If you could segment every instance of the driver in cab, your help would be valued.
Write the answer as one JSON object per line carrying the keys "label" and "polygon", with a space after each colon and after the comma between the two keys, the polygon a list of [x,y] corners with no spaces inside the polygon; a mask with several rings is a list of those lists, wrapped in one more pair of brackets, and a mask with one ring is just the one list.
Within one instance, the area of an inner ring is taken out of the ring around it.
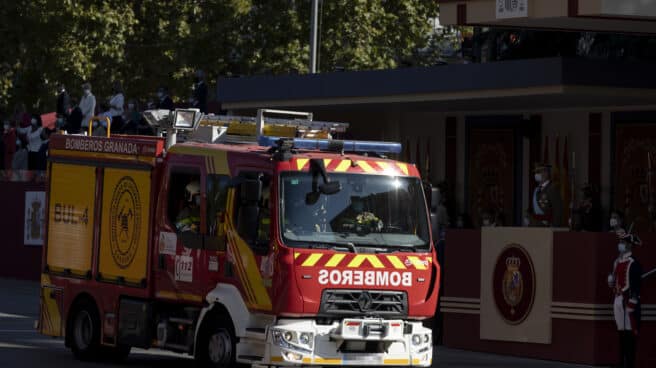
{"label": "driver in cab", "polygon": [[191,232],[198,233],[200,225],[200,204],[201,200],[200,193],[200,185],[198,181],[192,180],[185,188],[185,195],[186,203],[185,207],[181,210],[176,219],[176,223],[175,225],[178,232]]}

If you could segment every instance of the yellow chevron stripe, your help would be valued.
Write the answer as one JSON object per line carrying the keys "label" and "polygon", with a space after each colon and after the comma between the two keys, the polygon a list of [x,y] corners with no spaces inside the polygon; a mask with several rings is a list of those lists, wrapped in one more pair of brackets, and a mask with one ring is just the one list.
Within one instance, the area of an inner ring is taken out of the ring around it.
{"label": "yellow chevron stripe", "polygon": [[376,161],[376,164],[382,168],[384,172],[394,172],[391,165],[387,162],[380,161]]}
{"label": "yellow chevron stripe", "polygon": [[409,174],[408,165],[404,163],[397,163],[397,165],[405,175],[407,175]]}
{"label": "yellow chevron stripe", "polygon": [[358,161],[358,166],[362,168],[366,173],[374,173],[377,171],[371,167],[368,162],[364,161]]}
{"label": "yellow chevron stripe", "polygon": [[303,168],[309,161],[309,159],[304,158],[300,158],[296,160],[297,164],[297,168],[299,171],[303,169]]}
{"label": "yellow chevron stripe", "polygon": [[379,260],[377,256],[373,255],[358,255],[353,258],[353,260],[348,264],[347,268],[355,268],[360,267],[365,260],[369,261],[370,264],[375,268],[384,268],[384,267],[383,263]]}
{"label": "yellow chevron stripe", "polygon": [[332,159],[326,159],[322,160],[324,161],[324,166],[327,167],[328,167],[328,166],[332,161]]}
{"label": "yellow chevron stripe", "polygon": [[427,268],[427,266],[416,256],[408,256],[408,258],[412,263],[415,267],[416,269],[421,270],[426,270]]}
{"label": "yellow chevron stripe", "polygon": [[334,171],[337,172],[346,172],[351,165],[351,161],[349,160],[342,160],[335,169]]}
{"label": "yellow chevron stripe", "polygon": [[294,259],[297,259],[300,255],[300,253],[296,252],[294,252]]}
{"label": "yellow chevron stripe", "polygon": [[345,258],[346,255],[344,254],[336,254],[331,257],[331,258],[326,264],[325,266],[328,267],[334,267],[338,266],[341,261]]}
{"label": "yellow chevron stripe", "polygon": [[322,258],[323,254],[319,253],[314,253],[316,254],[311,254],[304,262],[302,265],[304,267],[311,267],[313,266]]}
{"label": "yellow chevron stripe", "polygon": [[406,269],[406,267],[404,263],[396,256],[390,255],[391,256],[387,256],[388,260],[391,262],[395,269]]}

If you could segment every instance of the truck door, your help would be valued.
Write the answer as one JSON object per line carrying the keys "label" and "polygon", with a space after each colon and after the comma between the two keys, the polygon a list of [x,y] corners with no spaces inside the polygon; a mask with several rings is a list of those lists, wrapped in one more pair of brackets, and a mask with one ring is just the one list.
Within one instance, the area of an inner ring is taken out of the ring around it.
{"label": "truck door", "polygon": [[160,298],[184,302],[202,303],[204,296],[199,286],[202,272],[203,258],[202,252],[204,239],[207,229],[206,217],[202,215],[206,212],[206,177],[204,168],[200,163],[196,165],[186,162],[182,164],[170,164],[167,171],[165,188],[160,196],[161,211],[156,270],[157,287],[156,296]]}
{"label": "truck door", "polygon": [[272,266],[270,239],[271,228],[272,200],[272,176],[270,172],[248,169],[239,172],[237,183],[230,192],[227,212],[230,217],[227,221],[226,228],[228,242],[227,256],[231,267],[235,268],[234,274],[241,287],[241,291],[248,307],[256,310],[267,311],[271,310],[270,290],[271,286]]}

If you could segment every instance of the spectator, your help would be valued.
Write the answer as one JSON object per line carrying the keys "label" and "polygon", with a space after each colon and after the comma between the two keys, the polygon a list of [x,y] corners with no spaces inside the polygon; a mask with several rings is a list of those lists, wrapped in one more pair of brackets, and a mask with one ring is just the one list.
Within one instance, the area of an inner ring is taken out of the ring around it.
{"label": "spectator", "polygon": [[12,170],[28,170],[28,152],[25,141],[21,139],[17,139],[15,143],[16,147],[16,151],[12,159],[12,164],[11,166]]}
{"label": "spectator", "polygon": [[83,118],[81,123],[81,127],[86,131],[88,130],[88,125],[90,120],[94,115],[95,110],[96,106],[96,101],[95,97],[91,92],[91,86],[88,82],[83,84],[83,95],[80,100],[79,108],[80,108]]}
{"label": "spectator", "polygon": [[35,170],[45,171],[47,167],[47,162],[49,139],[51,132],[48,128],[43,128],[41,134],[41,139],[42,143],[37,153],[38,154],[36,162]]}
{"label": "spectator", "polygon": [[197,108],[203,113],[207,113],[207,102],[208,88],[205,82],[205,73],[201,70],[197,70],[195,74],[194,82],[195,82],[194,86],[192,102],[192,107]]}
{"label": "spectator", "polygon": [[141,122],[141,115],[138,110],[137,102],[132,98],[128,103],[126,112],[125,113],[125,125],[121,133],[128,134],[138,134],[139,126]]}
{"label": "spectator", "polygon": [[172,100],[170,96],[169,97],[169,92],[167,87],[159,87],[157,93],[158,100],[157,105],[157,109],[161,109],[172,110],[174,109],[174,105]]}
{"label": "spectator", "polygon": [[113,94],[109,101],[109,115],[111,118],[112,123],[110,128],[112,134],[119,133],[123,128],[124,122],[123,118],[124,108],[124,96],[122,87],[119,81],[114,81],[112,89]]}
{"label": "spectator", "polygon": [[17,133],[15,128],[15,124],[6,119],[5,119],[3,127],[3,134],[2,138],[4,151],[3,154],[4,161],[3,164],[5,169],[11,169],[13,156],[16,149],[16,145]]}
{"label": "spectator", "polygon": [[64,84],[60,84],[58,90],[56,114],[57,120],[57,128],[60,129],[64,126],[64,124],[68,119],[69,115],[70,103],[70,97],[68,93],[65,89]]}
{"label": "spectator", "polygon": [[82,122],[84,117],[82,113],[81,109],[77,102],[76,98],[71,98],[72,108],[69,116],[68,116],[66,128],[67,133],[72,134],[79,134]]}
{"label": "spectator", "polygon": [[17,127],[25,128],[30,126],[30,116],[27,112],[26,109],[25,104],[21,102],[16,105],[14,111],[14,119],[13,119],[16,123]]}
{"label": "spectator", "polygon": [[43,130],[41,118],[39,114],[33,114],[31,121],[31,127],[27,128],[19,128],[19,133],[25,134],[27,139],[28,157],[28,170],[35,170],[37,164],[38,152],[41,146],[42,141],[41,138],[41,133]]}

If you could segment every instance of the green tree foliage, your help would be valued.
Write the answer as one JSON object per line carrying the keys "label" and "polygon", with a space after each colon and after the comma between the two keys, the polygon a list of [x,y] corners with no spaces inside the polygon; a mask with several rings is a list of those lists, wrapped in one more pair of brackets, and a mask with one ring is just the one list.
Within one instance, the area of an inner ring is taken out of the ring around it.
{"label": "green tree foliage", "polygon": [[[129,2],[118,0],[17,0],[3,2],[0,11],[0,108],[10,108],[14,102],[24,101],[30,110],[52,111],[56,84],[64,82],[73,96],[79,96],[81,83],[86,80],[92,82],[94,93],[100,101],[108,97],[112,80],[122,80],[128,98],[151,96],[159,85],[168,86],[180,101],[189,98],[193,71],[197,69],[205,70],[209,81],[225,75],[277,74],[293,72],[307,73],[311,0],[137,0]],[[338,67],[350,70],[374,69],[426,64],[434,35],[431,20],[437,16],[437,2],[433,0],[323,0],[320,5],[319,72],[331,71]]]}

